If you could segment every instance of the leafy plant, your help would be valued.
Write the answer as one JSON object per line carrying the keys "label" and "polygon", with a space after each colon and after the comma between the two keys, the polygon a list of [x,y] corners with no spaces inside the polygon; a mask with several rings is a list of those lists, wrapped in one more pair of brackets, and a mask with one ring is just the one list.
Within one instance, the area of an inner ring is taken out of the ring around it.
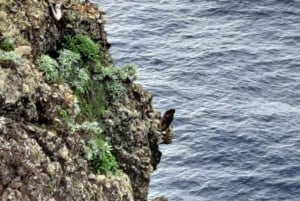
{"label": "leafy plant", "polygon": [[75,89],[79,94],[83,94],[87,93],[90,83],[90,78],[87,69],[81,68],[78,73],[75,80],[73,80],[72,84],[71,82],[71,86],[75,88]]}
{"label": "leafy plant", "polygon": [[132,64],[128,64],[119,68],[110,66],[108,67],[103,67],[99,68],[101,69],[99,76],[100,79],[105,80],[118,80],[119,82],[128,80],[133,81],[136,77],[136,67]]}
{"label": "leafy plant", "polygon": [[21,63],[21,56],[17,54],[13,51],[9,51],[11,52],[1,52],[0,55],[0,65],[7,68],[11,68],[15,67]]}
{"label": "leafy plant", "polygon": [[112,154],[111,153],[111,147],[103,140],[100,137],[94,136],[88,142],[86,147],[85,145],[85,155],[87,159],[90,163],[95,173],[100,174],[108,175],[112,173],[113,174],[117,174],[118,170],[118,164],[116,160]]}
{"label": "leafy plant", "polygon": [[107,97],[112,98],[110,99],[115,100],[118,98],[123,94],[124,90],[124,88],[122,82],[128,81],[133,81],[136,77],[136,68],[134,65],[130,64],[124,66],[120,68],[112,67],[113,66],[107,67],[101,67],[101,70],[97,78],[100,83],[103,83]]}
{"label": "leafy plant", "polygon": [[5,51],[13,51],[15,48],[12,42],[9,38],[5,37],[4,37],[0,43],[0,49],[4,50]]}
{"label": "leafy plant", "polygon": [[73,106],[74,112],[75,117],[79,115],[81,112],[80,103],[77,96],[74,96],[73,102]]}
{"label": "leafy plant", "polygon": [[89,73],[87,69],[83,67],[81,61],[80,54],[71,51],[66,49],[60,51],[60,55],[58,59],[58,62],[54,59],[47,55],[42,55],[38,60],[38,68],[45,73],[44,74],[46,82],[51,83],[58,82],[60,83],[65,82],[69,84],[74,90],[80,94],[83,94],[87,92],[89,87],[90,81]]}
{"label": "leafy plant", "polygon": [[90,134],[94,135],[98,135],[102,132],[102,128],[101,130],[99,123],[94,121],[90,122],[92,121],[86,121],[82,123],[80,127],[80,128],[84,130]]}
{"label": "leafy plant", "polygon": [[85,156],[86,158],[89,162],[94,172],[98,174],[106,174],[104,175],[112,174],[116,174],[118,171],[118,165],[115,158],[114,157],[111,152],[111,148],[108,144],[108,143],[103,140],[101,136],[102,130],[100,127],[99,123],[94,121],[86,121],[81,124],[73,124],[73,128],[70,129],[74,132],[81,130],[89,134],[91,137],[84,147]]}
{"label": "leafy plant", "polygon": [[60,53],[59,59],[58,57],[59,66],[59,70],[61,75],[63,79],[69,82],[74,79],[74,77],[78,71],[80,67],[80,54],[73,52],[67,49],[64,49],[58,53]]}
{"label": "leafy plant", "polygon": [[19,63],[21,59],[21,56],[12,51],[8,52],[4,52],[0,53],[0,60],[8,60],[12,61],[16,63]]}
{"label": "leafy plant", "polygon": [[64,118],[62,119],[67,119],[68,117],[68,112],[66,110],[62,109],[60,109],[59,112],[60,117]]}
{"label": "leafy plant", "polygon": [[100,61],[99,52],[99,50],[97,44],[90,38],[88,36],[76,34],[77,35],[70,36],[72,35],[67,35],[64,37],[63,44],[63,48],[68,49],[74,52],[79,53],[84,61],[85,62],[91,61],[96,62]]}
{"label": "leafy plant", "polygon": [[117,174],[118,170],[118,164],[115,158],[111,152],[111,148],[108,143],[103,140],[101,136],[102,130],[98,122],[92,121],[85,121],[81,124],[75,123],[74,118],[68,116],[67,112],[64,110],[60,110],[60,115],[66,122],[70,135],[78,131],[82,131],[90,135],[90,140],[84,145],[84,150],[86,159],[88,160],[94,172],[98,174],[103,174],[107,175],[112,174]]}
{"label": "leafy plant", "polygon": [[110,97],[112,100],[116,100],[117,99],[123,94],[124,90],[124,89],[123,85],[119,82],[115,80],[110,80],[106,82],[104,86],[105,86],[106,94],[106,96]]}
{"label": "leafy plant", "polygon": [[80,54],[71,51],[67,49],[63,49],[65,50],[60,51],[60,55],[58,59],[60,68],[59,69],[61,75],[63,80],[69,84],[72,88],[74,88],[77,93],[81,94],[85,94],[88,90],[90,82],[90,79],[88,70],[82,65]]}
{"label": "leafy plant", "polygon": [[59,79],[58,62],[57,64],[56,60],[47,55],[43,55],[36,61],[38,62],[38,66],[37,66],[39,70],[41,70],[44,74],[45,81],[49,83],[54,83],[58,81]]}
{"label": "leafy plant", "polygon": [[116,174],[118,170],[118,165],[114,157],[111,152],[111,147],[102,139],[101,134],[102,131],[99,125],[95,120],[99,118],[105,111],[105,105],[110,101],[116,100],[124,92],[123,81],[133,80],[135,76],[135,67],[131,65],[125,66],[124,68],[102,67],[100,62],[98,46],[87,36],[79,35],[67,36],[63,39],[63,48],[60,52],[60,56],[56,60],[46,55],[41,56],[38,60],[39,67],[44,73],[45,79],[48,83],[59,82],[67,82],[75,92],[77,98],[74,100],[73,107],[75,115],[70,116],[66,110],[61,109],[59,113],[61,118],[65,121],[68,130],[71,134],[78,131],[82,131],[90,135],[90,139],[85,144],[85,153],[86,157],[94,171],[99,174]]}
{"label": "leafy plant", "polygon": [[136,79],[136,66],[132,64],[128,64],[123,66],[119,69],[119,74],[122,81],[124,81],[128,80],[132,81]]}

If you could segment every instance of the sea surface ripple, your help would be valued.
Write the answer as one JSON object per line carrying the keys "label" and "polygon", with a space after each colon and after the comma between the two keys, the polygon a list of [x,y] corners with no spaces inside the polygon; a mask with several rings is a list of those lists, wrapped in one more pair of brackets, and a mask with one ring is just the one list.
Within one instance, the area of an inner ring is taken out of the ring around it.
{"label": "sea surface ripple", "polygon": [[129,1],[119,0],[103,0],[98,3],[106,12],[108,39],[112,45],[111,51],[115,64],[135,63],[138,67],[138,82],[154,94],[154,107],[162,112],[171,107],[176,107],[176,117],[174,123],[174,144],[161,147],[163,157],[158,169],[151,178],[150,196],[165,195],[172,201],[300,201],[300,0],[237,0],[233,1],[227,0],[133,0]]}

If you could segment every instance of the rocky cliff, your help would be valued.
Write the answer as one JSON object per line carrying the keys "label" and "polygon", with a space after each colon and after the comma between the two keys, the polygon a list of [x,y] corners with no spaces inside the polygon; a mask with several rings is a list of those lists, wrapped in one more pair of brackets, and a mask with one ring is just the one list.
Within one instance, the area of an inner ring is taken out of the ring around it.
{"label": "rocky cliff", "polygon": [[[161,154],[159,147],[159,143],[170,143],[172,136],[171,128],[161,129],[161,115],[153,109],[151,103],[152,96],[139,85],[135,84],[132,77],[126,76],[122,79],[110,77],[102,72],[112,68],[109,47],[104,29],[105,20],[103,11],[91,3],[72,0],[67,1],[23,0],[0,0],[0,7],[0,185],[0,200],[22,200],[69,201],[73,200],[142,201],[147,200],[148,188],[151,174],[156,168],[160,160]],[[48,55],[52,61],[58,62],[57,68],[60,73],[63,63],[58,63],[67,35],[87,36],[97,45],[99,61],[79,61],[75,65],[88,66],[102,66],[88,71],[89,78],[87,82],[89,87],[82,93],[64,77],[51,82],[44,76],[51,72],[41,70],[39,59],[43,55]],[[111,153],[115,159],[117,170],[113,173],[103,173],[103,169],[107,168],[101,151]],[[96,125],[97,129],[93,129],[93,135],[101,136],[105,142],[103,146],[109,149],[96,151],[91,141],[91,125]],[[121,95],[116,96],[109,93],[117,91],[108,83],[116,83],[111,79],[118,79]],[[91,160],[93,156],[87,156],[87,147],[97,153],[101,157]],[[100,115],[95,114],[98,110],[98,102],[102,102],[104,109],[99,110]],[[87,104],[90,108],[89,115],[83,114]],[[102,85],[111,90],[98,90]],[[96,86],[90,87],[94,82]]]}

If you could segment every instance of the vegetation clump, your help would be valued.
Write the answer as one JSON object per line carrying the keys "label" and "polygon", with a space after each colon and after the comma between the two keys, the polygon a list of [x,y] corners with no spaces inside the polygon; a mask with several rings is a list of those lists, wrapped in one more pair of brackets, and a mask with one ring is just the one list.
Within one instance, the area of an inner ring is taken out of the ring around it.
{"label": "vegetation clump", "polygon": [[4,38],[0,43],[0,49],[1,49],[8,52],[9,51],[14,51],[15,47],[13,43],[7,38]]}
{"label": "vegetation clump", "polygon": [[99,174],[116,174],[118,169],[118,165],[114,157],[111,153],[111,147],[104,140],[102,136],[102,131],[97,121],[105,113],[105,109],[107,105],[119,100],[121,96],[125,91],[124,84],[135,80],[136,69],[134,65],[126,65],[120,68],[110,66],[106,67],[102,66],[100,60],[98,47],[88,36],[78,35],[68,35],[64,37],[62,45],[63,49],[59,51],[59,56],[56,60],[47,55],[42,55],[38,60],[38,68],[44,73],[45,81],[50,84],[57,83],[68,83],[74,92],[76,103],[74,108],[78,111],[75,115],[70,117],[67,111],[61,108],[59,113],[61,117],[65,122],[70,133],[81,131],[87,133],[91,138],[84,143],[85,151],[85,155],[91,166],[94,171]]}
{"label": "vegetation clump", "polygon": [[98,174],[111,175],[111,174],[116,175],[118,172],[118,164],[115,158],[111,152],[111,148],[108,143],[103,140],[102,134],[102,130],[98,122],[92,121],[85,121],[82,123],[75,123],[74,118],[69,116],[65,110],[60,110],[60,114],[67,123],[70,134],[74,134],[76,132],[83,132],[89,135],[90,139],[86,142],[87,143],[83,142],[85,156],[94,172]]}
{"label": "vegetation clump", "polygon": [[5,66],[7,68],[15,67],[15,66],[20,64],[21,62],[21,56],[17,54],[13,51],[8,51],[10,52],[1,52],[0,55],[0,64],[1,66]]}
{"label": "vegetation clump", "polygon": [[[98,174],[111,175],[111,174],[116,175],[118,172],[118,164],[115,158],[111,152],[111,148],[108,143],[104,141],[102,134],[102,130],[98,122],[94,121],[86,121],[79,123],[75,121],[76,115],[76,111],[74,116],[69,116],[67,111],[59,107],[59,112],[60,116],[67,125],[68,131],[70,135],[71,135],[77,132],[88,134],[91,138],[86,142],[82,142],[84,149],[85,157],[89,163],[93,171]],[[77,110],[80,112],[80,109]],[[75,108],[76,109],[76,105]]]}
{"label": "vegetation clump", "polygon": [[108,175],[111,174],[117,174],[118,170],[118,166],[117,162],[115,158],[112,154],[111,151],[111,147],[108,145],[109,144],[99,137],[95,136],[91,136],[93,137],[90,139],[85,147],[85,155],[95,173],[100,174]]}
{"label": "vegetation clump", "polygon": [[0,43],[0,49],[4,50],[5,51],[13,51],[15,48],[13,43],[9,38],[8,36],[4,35],[1,40]]}
{"label": "vegetation clump", "polygon": [[87,36],[78,34],[74,35],[66,35],[64,38],[62,47],[64,48],[80,54],[82,58],[85,62],[90,61],[96,62],[100,60],[99,54],[99,50],[97,45],[96,45],[92,39]]}
{"label": "vegetation clump", "polygon": [[45,81],[50,84],[57,83],[67,83],[79,94],[83,94],[88,91],[89,83],[89,78],[88,71],[84,68],[80,66],[81,61],[80,59],[80,55],[69,50],[65,49],[60,51],[60,55],[57,61],[49,56],[47,55],[42,55],[38,60],[38,66],[39,70],[43,71],[44,75]]}
{"label": "vegetation clump", "polygon": [[13,61],[17,63],[20,62],[21,58],[21,56],[12,51],[8,52],[4,52],[0,53],[0,60],[9,60]]}
{"label": "vegetation clump", "polygon": [[72,50],[65,49],[61,51],[60,50],[60,55],[58,59],[60,65],[60,69],[59,69],[61,77],[63,81],[68,83],[75,91],[76,92],[81,95],[87,93],[89,87],[90,81],[88,69],[84,68],[83,64],[81,60],[80,54],[70,51]]}
{"label": "vegetation clump", "polygon": [[119,68],[113,67],[103,67],[100,72],[100,73],[97,77],[98,81],[102,83],[104,85],[105,91],[107,95],[110,99],[115,100],[119,98],[124,92],[123,82],[133,81],[135,79],[136,73],[136,68],[134,65],[130,64]]}
{"label": "vegetation clump", "polygon": [[59,78],[59,74],[58,69],[59,67],[57,61],[50,57],[51,56],[46,55],[42,55],[39,59],[38,57],[38,64],[37,66],[39,70],[43,71],[44,75],[44,78],[46,82],[50,84],[58,82]]}

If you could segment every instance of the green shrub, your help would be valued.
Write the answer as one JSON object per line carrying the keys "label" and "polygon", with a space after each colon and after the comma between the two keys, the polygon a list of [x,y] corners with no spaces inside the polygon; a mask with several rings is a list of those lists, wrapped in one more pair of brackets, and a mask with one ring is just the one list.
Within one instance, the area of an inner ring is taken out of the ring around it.
{"label": "green shrub", "polygon": [[65,119],[69,119],[69,116],[67,111],[61,108],[59,108],[59,114],[61,118]]}
{"label": "green shrub", "polygon": [[102,131],[102,129],[100,127],[99,123],[98,123],[94,121],[86,121],[82,123],[80,127],[82,127],[80,128],[92,135],[100,135]]}
{"label": "green shrub", "polygon": [[9,51],[11,52],[1,52],[0,55],[0,65],[7,68],[11,68],[15,67],[21,63],[21,56],[17,54],[13,51]]}
{"label": "green shrub", "polygon": [[97,44],[93,42],[93,40],[87,36],[77,34],[73,36],[69,35],[65,36],[63,42],[63,48],[68,49],[72,51],[80,54],[84,62],[86,62],[91,61],[96,62],[100,61],[99,52],[99,50]]}
{"label": "green shrub", "polygon": [[132,64],[128,64],[123,66],[119,69],[119,71],[120,77],[122,81],[124,81],[128,80],[132,81],[136,79],[136,66]]}
{"label": "green shrub", "polygon": [[73,124],[71,131],[74,132],[81,130],[79,131],[83,131],[91,136],[90,140],[85,144],[84,149],[86,159],[88,160],[94,172],[98,174],[103,174],[107,175],[112,174],[116,174],[118,171],[118,165],[115,158],[114,157],[111,152],[111,147],[103,140],[101,136],[102,130],[100,127],[99,123],[98,123],[94,121],[86,121],[81,124]]}
{"label": "green shrub", "polygon": [[115,158],[111,153],[111,147],[103,140],[99,137],[93,136],[88,142],[86,146],[85,147],[85,154],[86,158],[89,162],[95,173],[100,174],[108,175],[111,174],[117,174],[118,170],[118,164]]}
{"label": "green shrub", "polygon": [[8,38],[4,38],[0,43],[0,49],[1,49],[5,51],[13,51],[15,48],[13,44]]}
{"label": "green shrub", "polygon": [[62,49],[64,50],[59,51],[60,55],[58,59],[59,65],[59,70],[60,74],[65,81],[69,82],[75,79],[74,78],[80,67],[80,54],[73,52],[67,49]]}
{"label": "green shrub", "polygon": [[42,55],[38,60],[38,66],[39,70],[43,71],[46,82],[51,84],[55,82],[62,83],[64,82],[69,84],[71,88],[75,89],[75,92],[79,94],[83,94],[87,93],[90,83],[90,79],[88,69],[84,68],[79,54],[66,49],[60,51],[60,55],[58,59],[58,62],[54,59],[47,55]]}
{"label": "green shrub", "polygon": [[99,82],[103,84],[105,91],[106,96],[112,100],[115,100],[119,98],[124,92],[124,87],[122,83],[123,82],[129,81],[133,81],[136,77],[136,68],[134,65],[130,64],[124,66],[120,68],[114,67],[101,67],[100,73],[98,74],[97,78]]}
{"label": "green shrub", "polygon": [[87,69],[81,68],[78,73],[75,80],[74,79],[70,86],[74,87],[75,91],[79,93],[80,94],[86,94],[88,91],[90,84],[90,78]]}
{"label": "green shrub", "polygon": [[74,96],[73,102],[73,106],[74,112],[75,117],[79,115],[81,112],[80,104],[79,100],[77,96]]}
{"label": "green shrub", "polygon": [[106,101],[113,101],[115,100],[123,94],[124,88],[121,82],[119,74],[118,68],[110,67],[102,67],[100,74],[99,73],[96,79],[97,79],[99,83],[103,85],[105,95],[109,100]]}
{"label": "green shrub", "polygon": [[119,82],[115,80],[108,80],[110,81],[106,81],[104,85],[105,86],[106,96],[110,98],[114,101],[118,99],[122,94],[123,96],[124,90],[124,86]]}
{"label": "green shrub", "polygon": [[68,83],[75,91],[77,93],[82,95],[88,92],[88,90],[90,83],[90,79],[88,70],[84,67],[82,62],[81,59],[80,54],[71,51],[67,49],[63,49],[65,50],[60,51],[60,55],[58,59],[59,65],[59,71],[63,81]]}
{"label": "green shrub", "polygon": [[111,152],[111,147],[103,140],[101,136],[102,130],[98,122],[92,121],[85,121],[81,124],[75,123],[74,118],[69,116],[65,110],[60,110],[60,115],[66,122],[69,133],[72,134],[79,131],[87,134],[90,136],[90,140],[86,143],[83,142],[84,146],[84,150],[85,156],[89,163],[95,173],[99,174],[103,174],[107,175],[114,174],[114,175],[118,173],[118,166],[117,162],[115,158]]}
{"label": "green shrub", "polygon": [[21,56],[12,51],[8,52],[4,52],[0,53],[0,60],[8,60],[12,61],[16,63],[20,63],[21,57]]}
{"label": "green shrub", "polygon": [[101,80],[116,80],[120,82],[126,81],[128,80],[133,81],[136,77],[136,67],[132,64],[128,64],[118,68],[120,67],[111,67],[113,66],[107,67],[100,67],[100,72],[98,78]]}
{"label": "green shrub", "polygon": [[53,83],[58,82],[59,78],[58,64],[55,59],[54,59],[47,55],[43,55],[37,60],[38,64],[37,66],[39,70],[41,70],[44,74],[45,81],[48,83]]}

